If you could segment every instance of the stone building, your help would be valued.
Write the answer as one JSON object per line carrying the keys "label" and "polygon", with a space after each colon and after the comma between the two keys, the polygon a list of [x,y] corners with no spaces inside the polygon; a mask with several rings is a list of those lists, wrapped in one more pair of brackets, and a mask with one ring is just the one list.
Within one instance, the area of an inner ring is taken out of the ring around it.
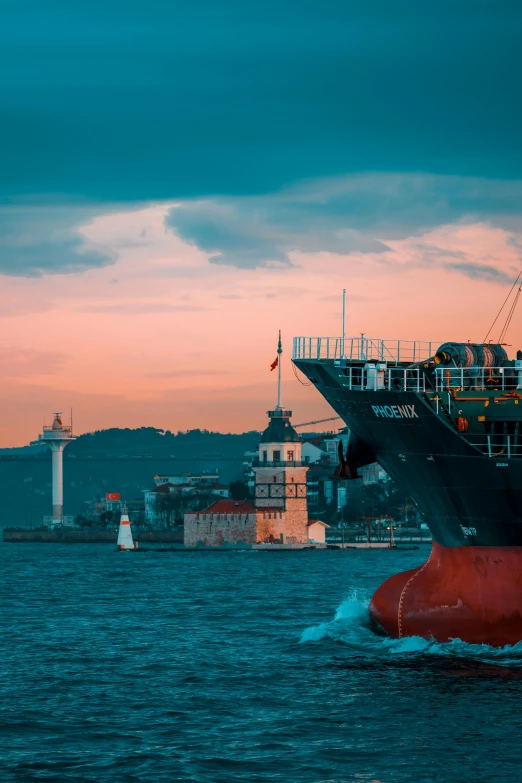
{"label": "stone building", "polygon": [[247,543],[308,544],[308,519],[306,477],[308,465],[302,461],[302,442],[290,422],[292,412],[279,406],[268,412],[269,423],[262,435],[258,457],[254,459],[252,467],[255,475],[254,501],[219,500],[203,511],[187,513],[184,517],[184,541],[186,546],[194,546],[200,543],[207,546],[219,546],[225,543]]}

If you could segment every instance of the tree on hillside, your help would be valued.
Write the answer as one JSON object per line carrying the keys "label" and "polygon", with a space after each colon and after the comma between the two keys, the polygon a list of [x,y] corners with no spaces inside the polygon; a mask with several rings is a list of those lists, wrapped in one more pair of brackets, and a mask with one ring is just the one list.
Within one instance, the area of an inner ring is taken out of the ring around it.
{"label": "tree on hillside", "polygon": [[187,499],[180,490],[164,493],[157,493],[155,500],[155,508],[161,513],[165,526],[170,528],[178,521],[183,519],[183,514],[187,505]]}
{"label": "tree on hillside", "polygon": [[241,500],[247,500],[252,498],[252,494],[248,485],[245,481],[238,480],[230,482],[229,489],[230,497],[234,499]]}
{"label": "tree on hillside", "polygon": [[198,492],[193,498],[194,503],[190,506],[197,511],[203,511],[209,507],[213,503],[220,499],[219,497],[212,493],[210,489],[203,489]]}
{"label": "tree on hillside", "polygon": [[100,514],[100,521],[103,527],[108,527],[115,528],[119,526],[121,516],[121,512],[109,510]]}

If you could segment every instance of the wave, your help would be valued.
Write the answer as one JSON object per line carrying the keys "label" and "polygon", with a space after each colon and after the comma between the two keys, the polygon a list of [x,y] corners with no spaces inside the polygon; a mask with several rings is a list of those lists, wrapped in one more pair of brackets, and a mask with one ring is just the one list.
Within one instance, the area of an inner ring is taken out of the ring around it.
{"label": "wave", "polygon": [[486,644],[470,644],[457,638],[447,642],[438,642],[434,639],[427,639],[417,636],[404,637],[399,639],[388,637],[378,633],[368,613],[369,598],[355,589],[339,606],[332,621],[307,628],[301,634],[300,643],[318,643],[328,640],[336,642],[362,653],[383,656],[448,656],[457,659],[464,659],[510,667],[522,670],[522,641],[514,645],[507,645],[501,648],[493,647]]}

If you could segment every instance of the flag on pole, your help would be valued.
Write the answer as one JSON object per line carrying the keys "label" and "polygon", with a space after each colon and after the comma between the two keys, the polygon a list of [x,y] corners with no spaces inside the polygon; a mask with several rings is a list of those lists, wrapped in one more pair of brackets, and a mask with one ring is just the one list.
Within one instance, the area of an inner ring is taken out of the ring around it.
{"label": "flag on pole", "polygon": [[273,363],[272,363],[270,367],[270,371],[272,371],[276,369],[278,365],[279,361],[279,356],[277,356]]}

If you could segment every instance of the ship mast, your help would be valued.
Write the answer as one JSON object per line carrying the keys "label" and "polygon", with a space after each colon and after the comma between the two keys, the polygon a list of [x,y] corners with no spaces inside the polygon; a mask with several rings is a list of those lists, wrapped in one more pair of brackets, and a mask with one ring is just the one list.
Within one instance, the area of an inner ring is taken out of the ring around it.
{"label": "ship mast", "polygon": [[341,353],[341,359],[346,359],[345,352],[345,347],[346,325],[346,289],[343,289],[342,294],[342,330]]}

